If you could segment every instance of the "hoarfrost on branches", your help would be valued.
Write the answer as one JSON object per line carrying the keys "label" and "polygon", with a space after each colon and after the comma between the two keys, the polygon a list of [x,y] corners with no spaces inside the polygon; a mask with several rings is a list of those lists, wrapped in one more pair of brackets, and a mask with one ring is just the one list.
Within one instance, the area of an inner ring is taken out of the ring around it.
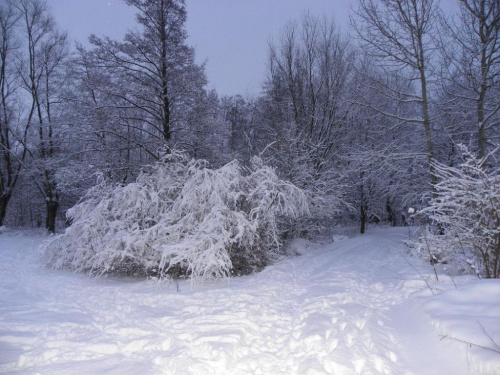
{"label": "hoarfrost on branches", "polygon": [[167,155],[148,172],[141,173],[136,182],[124,186],[107,184],[103,181],[89,191],[79,204],[69,210],[68,217],[73,224],[63,234],[55,237],[43,246],[42,253],[52,268],[65,268],[94,275],[110,273],[164,276],[191,276],[192,280],[202,281],[227,277],[231,275],[248,273],[263,267],[266,263],[280,255],[282,238],[287,222],[308,214],[308,198],[304,192],[289,182],[279,179],[273,168],[264,165],[259,158],[254,158],[249,168],[244,168],[235,160],[217,169],[210,169],[206,161],[190,159],[185,153],[174,151]]}
{"label": "hoarfrost on branches", "polygon": [[[460,147],[464,156],[464,161],[457,167],[450,167],[436,162],[436,175],[439,181],[436,186],[437,194],[430,206],[420,212],[428,215],[442,227],[441,233],[435,234],[429,238],[431,250],[439,248],[438,260],[455,257],[458,250],[467,255],[471,251],[476,258],[474,263],[481,265],[480,273],[487,278],[500,278],[500,169],[496,168],[488,168],[487,163],[492,154],[480,159],[476,157],[464,147]],[[469,258],[469,263],[473,262]]]}

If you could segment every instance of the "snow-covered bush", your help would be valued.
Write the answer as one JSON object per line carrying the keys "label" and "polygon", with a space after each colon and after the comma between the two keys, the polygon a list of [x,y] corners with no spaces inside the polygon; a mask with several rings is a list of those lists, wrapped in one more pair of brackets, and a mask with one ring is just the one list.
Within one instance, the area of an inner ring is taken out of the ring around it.
{"label": "snow-covered bush", "polygon": [[435,163],[436,175],[439,182],[436,186],[436,196],[429,207],[421,211],[438,224],[439,228],[436,233],[428,237],[430,251],[437,261],[442,261],[455,256],[459,253],[464,254],[472,253],[476,259],[467,259],[471,265],[478,264],[480,273],[487,278],[500,278],[500,168],[486,168],[487,157],[479,160],[464,147],[461,148],[465,160],[457,167],[449,167],[439,163]]}
{"label": "snow-covered bush", "polygon": [[149,173],[143,172],[134,183],[123,186],[108,186],[104,181],[91,189],[80,203],[67,212],[72,224],[63,234],[52,239],[42,247],[42,253],[52,268],[64,268],[96,275],[115,273],[166,276],[190,276],[194,280],[204,280],[251,272],[264,266],[267,262],[280,254],[283,224],[308,213],[308,200],[304,192],[290,183],[279,179],[272,168],[262,164],[259,158],[253,158],[250,168],[243,168],[237,161],[233,161],[218,169],[210,169],[205,161],[191,159],[182,152],[172,152],[154,166]]}

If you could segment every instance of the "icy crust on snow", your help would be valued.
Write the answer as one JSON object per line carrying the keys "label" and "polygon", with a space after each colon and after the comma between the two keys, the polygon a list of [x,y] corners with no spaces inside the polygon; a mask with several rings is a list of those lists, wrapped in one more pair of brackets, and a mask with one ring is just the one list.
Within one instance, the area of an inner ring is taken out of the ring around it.
{"label": "icy crust on snow", "polygon": [[[425,298],[422,302],[423,308],[431,318],[433,323],[438,329],[444,339],[459,347],[462,351],[466,351],[470,363],[479,373],[495,375],[500,373],[500,280],[496,279],[470,281],[470,278],[456,278],[455,283],[457,289],[448,290],[430,297]],[[441,282],[438,287],[443,288],[455,287],[449,282]],[[466,280],[465,284],[462,279]]]}
{"label": "icy crust on snow", "polygon": [[201,286],[193,286],[187,281],[167,285],[148,280],[100,278],[92,279],[80,274],[45,269],[35,257],[36,249],[42,238],[0,235],[0,373],[5,374],[171,374],[233,375],[246,374],[333,374],[337,375],[420,374],[467,374],[465,355],[457,355],[448,341],[441,341],[434,328],[408,296],[412,291],[404,280],[418,280],[419,276],[395,248],[401,246],[404,230],[371,231],[368,235],[319,246],[302,241],[295,244],[301,256],[286,259],[256,274]]}

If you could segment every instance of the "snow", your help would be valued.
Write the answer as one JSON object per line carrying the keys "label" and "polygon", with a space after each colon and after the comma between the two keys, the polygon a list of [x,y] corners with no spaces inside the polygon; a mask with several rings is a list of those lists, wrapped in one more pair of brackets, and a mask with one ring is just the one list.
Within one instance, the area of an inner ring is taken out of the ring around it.
{"label": "snow", "polygon": [[[424,309],[431,317],[433,322],[443,337],[452,342],[456,346],[466,348],[468,357],[474,368],[480,369],[483,374],[500,374],[500,279],[487,279],[463,285],[459,284],[457,289],[448,290],[431,298],[427,298],[422,302]],[[442,288],[450,288],[449,282],[440,284]]]}
{"label": "snow", "polygon": [[469,277],[455,278],[456,290],[451,279],[444,277],[433,284],[434,296],[423,279],[433,277],[432,268],[416,259],[406,260],[401,249],[407,229],[371,229],[367,235],[348,238],[321,245],[302,240],[294,243],[290,252],[301,255],[285,259],[256,274],[204,285],[193,285],[188,281],[166,284],[151,280],[112,278],[89,278],[80,274],[45,269],[36,254],[43,237],[36,235],[19,235],[8,230],[0,235],[0,374],[65,374],[76,373],[109,374],[434,374],[499,374],[500,354],[439,336],[444,334],[489,347],[493,345],[480,329],[478,320],[496,342],[500,342],[500,285],[498,280],[479,280]]}
{"label": "snow", "polygon": [[112,272],[124,275],[153,275],[167,278],[174,274],[189,274],[192,281],[201,283],[210,279],[226,278],[233,274],[248,274],[280,256],[282,247],[281,234],[292,229],[289,225],[289,221],[309,216],[309,199],[305,192],[288,182],[280,179],[273,168],[267,166],[257,157],[252,158],[250,167],[243,167],[238,161],[234,160],[217,169],[208,169],[208,162],[191,158],[184,152],[171,150],[148,171],[141,173],[135,182],[125,185],[112,185],[105,181],[90,189],[82,200],[66,213],[72,224],[60,235],[47,242],[42,251],[51,267],[55,269],[68,269],[101,276]]}

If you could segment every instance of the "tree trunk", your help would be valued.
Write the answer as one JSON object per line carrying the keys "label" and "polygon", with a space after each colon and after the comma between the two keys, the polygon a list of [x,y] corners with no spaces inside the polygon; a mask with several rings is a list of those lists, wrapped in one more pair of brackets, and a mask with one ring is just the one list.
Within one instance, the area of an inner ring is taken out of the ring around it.
{"label": "tree trunk", "polygon": [[486,143],[485,122],[484,124],[485,119],[484,100],[486,89],[482,86],[477,105],[478,127],[478,155],[480,159],[484,158],[486,154]]}
{"label": "tree trunk", "polygon": [[171,138],[170,117],[170,104],[168,88],[168,83],[167,48],[168,38],[166,30],[167,25],[167,21],[165,17],[164,4],[165,3],[161,2],[161,15],[159,33],[160,31],[161,53],[161,75],[162,91],[161,95],[162,101],[163,117],[162,122],[163,120],[163,134],[164,140],[168,142]]}
{"label": "tree trunk", "polygon": [[429,112],[427,92],[427,83],[426,79],[425,70],[423,66],[424,62],[423,57],[421,60],[422,67],[420,71],[420,77],[422,100],[422,108],[423,124],[425,133],[427,153],[428,162],[429,166],[430,180],[432,188],[433,194],[433,198],[437,197],[436,185],[437,183],[437,178],[435,174],[434,159],[434,155],[431,124]]}
{"label": "tree trunk", "polygon": [[388,216],[387,217],[388,222],[394,227],[397,225],[396,218],[396,216],[393,211],[390,201],[389,197],[387,197],[386,200],[386,211]]}
{"label": "tree trunk", "polygon": [[48,200],[46,204],[46,229],[51,233],[55,233],[55,228],[56,218],[59,206],[59,202],[57,201]]}
{"label": "tree trunk", "polygon": [[6,216],[7,206],[11,196],[10,194],[6,195],[5,194],[0,196],[0,227],[4,225],[4,221]]}
{"label": "tree trunk", "polygon": [[363,234],[365,233],[367,218],[368,204],[367,199],[364,188],[364,171],[360,171],[360,182],[361,180],[360,188],[359,193],[360,191],[360,233]]}
{"label": "tree trunk", "polygon": [[363,234],[365,233],[367,217],[367,206],[365,202],[362,202],[360,208],[360,233]]}

